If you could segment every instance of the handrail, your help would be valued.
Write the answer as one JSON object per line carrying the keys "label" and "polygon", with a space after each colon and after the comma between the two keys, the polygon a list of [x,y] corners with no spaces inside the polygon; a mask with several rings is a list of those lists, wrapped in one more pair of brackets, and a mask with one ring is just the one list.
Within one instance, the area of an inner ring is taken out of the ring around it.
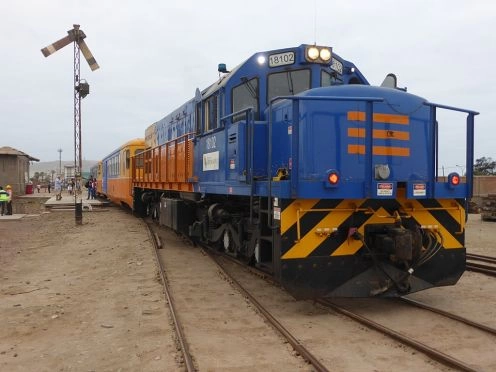
{"label": "handrail", "polygon": [[438,179],[438,162],[439,154],[438,133],[437,114],[436,110],[437,108],[460,112],[467,113],[466,126],[466,171],[465,175],[467,188],[467,195],[470,199],[473,195],[473,175],[474,153],[474,117],[479,114],[479,112],[430,102],[424,102],[425,105],[430,107],[431,115],[430,114],[431,124],[435,130],[434,131],[432,148],[434,152],[433,156],[435,161],[434,168],[430,175],[431,179]]}

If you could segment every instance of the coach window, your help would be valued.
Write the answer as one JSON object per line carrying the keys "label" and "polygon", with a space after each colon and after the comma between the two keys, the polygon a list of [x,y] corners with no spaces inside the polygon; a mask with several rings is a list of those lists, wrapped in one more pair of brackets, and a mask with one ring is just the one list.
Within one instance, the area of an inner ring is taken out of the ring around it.
{"label": "coach window", "polygon": [[[258,111],[259,109],[258,105],[259,91],[258,78],[254,78],[249,80],[245,78],[243,81],[243,83],[233,88],[232,93],[232,112],[236,112],[249,107],[253,107],[255,119],[258,117]],[[233,122],[246,118],[245,114],[241,114],[233,117]]]}
{"label": "coach window", "polygon": [[125,168],[128,169],[129,169],[130,165],[130,151],[129,149],[125,151]]}
{"label": "coach window", "polygon": [[272,74],[268,76],[268,101],[275,97],[280,96],[295,95],[310,88],[310,70],[306,69],[304,70],[286,71]]}
{"label": "coach window", "polygon": [[136,149],[135,152],[135,160],[136,168],[143,168],[143,155],[144,149]]}
{"label": "coach window", "polygon": [[217,107],[218,95],[213,95],[204,101],[204,109],[205,127],[205,131],[210,131],[216,129],[218,126],[218,105]]}

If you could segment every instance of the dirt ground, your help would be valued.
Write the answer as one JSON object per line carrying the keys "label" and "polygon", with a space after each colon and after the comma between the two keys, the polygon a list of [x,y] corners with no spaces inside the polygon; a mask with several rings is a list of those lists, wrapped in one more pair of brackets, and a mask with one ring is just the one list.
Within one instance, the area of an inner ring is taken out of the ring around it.
{"label": "dirt ground", "polygon": [[[0,371],[182,371],[181,356],[176,345],[151,249],[150,238],[142,222],[117,208],[107,208],[102,211],[84,212],[82,226],[76,226],[74,212],[56,212],[44,213],[43,199],[31,199],[15,205],[15,210],[29,215],[14,221],[0,221],[0,284]],[[322,316],[313,310],[310,303],[299,303],[287,299],[287,322],[293,322],[293,326],[302,328],[312,347],[322,346],[323,360],[344,370],[358,362],[365,370],[372,370],[372,365],[380,365],[379,370],[395,370],[390,350],[399,348],[394,343],[366,333],[367,341],[362,340],[368,347],[357,354],[346,357],[346,346],[337,354],[322,341],[322,330],[312,328],[312,316]],[[450,311],[455,304],[461,314],[467,316],[482,313],[480,293],[474,291],[474,282],[486,296],[492,296],[487,303],[486,323],[494,327],[495,285],[494,279],[467,273],[462,279],[459,286],[429,290],[416,295],[418,299],[436,304]],[[467,245],[470,252],[495,255],[496,223],[480,221],[480,216],[471,214],[467,229]],[[419,365],[424,370],[446,369],[423,359],[418,362],[405,362],[404,367]],[[347,323],[339,319],[325,333],[336,332]],[[412,352],[402,348],[396,351],[397,361]],[[383,364],[368,364],[376,354]],[[198,319],[198,325],[205,323],[208,313]],[[356,356],[362,354],[367,356],[361,363]],[[296,312],[291,308],[301,308],[304,316]],[[358,330],[354,329],[347,337],[351,339]],[[267,297],[273,300],[277,296],[271,292]],[[190,319],[189,327],[194,327],[194,319]],[[377,350],[373,353],[369,349],[373,345]]]}
{"label": "dirt ground", "polygon": [[40,200],[31,199],[21,204],[17,203],[16,208],[32,214],[17,221],[0,221],[0,316],[2,323],[0,330],[0,371],[154,371],[177,370],[176,348],[164,303],[161,285],[156,276],[156,271],[147,231],[140,221],[116,208],[109,208],[104,211],[83,213],[83,226],[76,226],[74,212],[41,213]]}

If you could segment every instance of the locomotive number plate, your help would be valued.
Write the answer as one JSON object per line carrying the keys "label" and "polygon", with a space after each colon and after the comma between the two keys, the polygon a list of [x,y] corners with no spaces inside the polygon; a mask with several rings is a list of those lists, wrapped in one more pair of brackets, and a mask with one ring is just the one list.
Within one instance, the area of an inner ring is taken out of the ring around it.
{"label": "locomotive number plate", "polygon": [[339,61],[334,58],[333,57],[332,62],[330,68],[335,71],[339,73],[339,74],[343,74],[343,64]]}
{"label": "locomotive number plate", "polygon": [[295,61],[295,53],[293,52],[284,52],[286,53],[281,53],[277,54],[269,55],[269,67],[275,67],[293,64]]}

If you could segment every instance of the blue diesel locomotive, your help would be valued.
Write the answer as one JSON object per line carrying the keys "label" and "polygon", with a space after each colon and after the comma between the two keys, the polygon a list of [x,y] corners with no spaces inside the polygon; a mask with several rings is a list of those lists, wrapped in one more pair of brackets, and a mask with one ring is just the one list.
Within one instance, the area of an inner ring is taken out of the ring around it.
{"label": "blue diesel locomotive", "polygon": [[[432,287],[455,284],[465,269],[464,237],[467,200],[472,194],[472,173],[475,111],[436,104],[398,88],[394,74],[388,75],[381,86],[371,86],[355,65],[332,52],[332,48],[312,45],[256,53],[229,72],[223,64],[219,65],[219,79],[176,110],[145,130],[146,150],[133,159],[133,208],[137,213],[154,217],[162,224],[226,252],[268,272],[298,299],[333,297],[399,296]],[[444,177],[438,174],[439,149],[438,110],[465,112],[467,173],[464,178],[455,172]]]}

